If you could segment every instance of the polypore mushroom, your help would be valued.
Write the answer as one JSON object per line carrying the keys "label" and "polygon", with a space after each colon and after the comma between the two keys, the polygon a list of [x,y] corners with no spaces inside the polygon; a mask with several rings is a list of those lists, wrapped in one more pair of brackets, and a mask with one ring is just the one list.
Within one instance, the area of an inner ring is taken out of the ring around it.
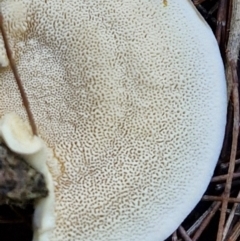
{"label": "polypore mushroom", "polygon": [[[189,0],[176,0],[160,1],[140,0],[88,1],[78,0],[52,1],[30,0],[2,0],[0,4],[9,41],[38,128],[39,135],[47,144],[53,155],[48,157],[47,164],[54,182],[56,226],[52,229],[54,215],[48,218],[46,208],[37,208],[35,215],[35,230],[34,241],[67,241],[76,240],[93,241],[162,241],[173,232],[199,201],[207,186],[211,177],[221,149],[224,134],[227,104],[224,70],[217,44],[210,29],[194,8]],[[10,68],[5,68],[1,70],[0,95],[0,112],[2,116],[13,111],[26,120],[25,111]],[[7,64],[5,52],[1,51],[0,59],[3,66]]]}

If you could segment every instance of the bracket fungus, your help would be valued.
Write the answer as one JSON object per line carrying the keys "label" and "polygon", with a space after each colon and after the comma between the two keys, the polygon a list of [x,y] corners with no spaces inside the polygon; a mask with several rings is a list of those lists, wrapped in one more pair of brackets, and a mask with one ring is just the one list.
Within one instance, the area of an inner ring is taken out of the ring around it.
{"label": "bracket fungus", "polygon": [[[224,69],[216,41],[209,27],[196,11],[190,0],[108,0],[0,0],[0,6],[9,43],[29,101],[39,134],[35,144],[29,144],[33,150],[32,156],[45,150],[47,163],[34,162],[35,168],[45,173],[51,195],[37,203],[34,219],[34,241],[162,241],[173,232],[199,201],[209,182],[220,153],[224,135],[227,104],[227,99]],[[27,118],[13,75],[9,67],[2,39],[0,45],[0,59],[2,67],[0,74],[0,115],[3,116],[10,112],[14,112],[23,119]],[[23,147],[23,155],[27,155],[24,145],[29,141],[13,135],[16,125],[8,138],[3,139],[19,153]],[[48,148],[42,143],[41,139],[47,144]]]}

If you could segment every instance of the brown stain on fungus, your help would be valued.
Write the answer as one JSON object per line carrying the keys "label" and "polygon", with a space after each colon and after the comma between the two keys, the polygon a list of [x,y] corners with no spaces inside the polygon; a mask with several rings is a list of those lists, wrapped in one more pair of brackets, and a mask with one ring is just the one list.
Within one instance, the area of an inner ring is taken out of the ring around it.
{"label": "brown stain on fungus", "polygon": [[[171,8],[166,1],[140,1],[136,0],[106,1],[101,0],[89,1],[66,0],[62,2],[57,0],[48,1],[47,4],[39,0],[21,0],[10,1],[23,3],[21,11],[6,0],[0,4],[5,21],[10,23],[6,29],[9,38],[13,43],[17,66],[31,105],[31,109],[38,128],[39,135],[53,153],[46,161],[54,184],[55,203],[52,188],[51,206],[55,206],[56,226],[53,210],[49,205],[35,206],[41,210],[34,213],[35,221],[34,240],[58,241],[56,240],[114,241],[157,240],[162,241],[174,231],[200,199],[210,179],[222,146],[226,112],[226,93],[224,73],[220,54],[212,33],[198,16],[188,1],[171,0]],[[22,105],[21,98],[10,70],[1,72],[0,105],[0,117],[12,111],[26,120],[25,110]],[[206,45],[199,44],[202,35],[206,36]],[[3,45],[1,58],[5,61],[5,49]],[[11,28],[16,22],[20,27],[16,30]],[[169,14],[165,14],[164,5],[168,7]],[[190,25],[187,20],[194,15]],[[26,32],[19,31],[27,26]],[[205,56],[206,51],[212,58]],[[185,17],[184,12],[191,14]],[[195,21],[198,27],[195,32]],[[176,215],[173,221],[172,214]]]}

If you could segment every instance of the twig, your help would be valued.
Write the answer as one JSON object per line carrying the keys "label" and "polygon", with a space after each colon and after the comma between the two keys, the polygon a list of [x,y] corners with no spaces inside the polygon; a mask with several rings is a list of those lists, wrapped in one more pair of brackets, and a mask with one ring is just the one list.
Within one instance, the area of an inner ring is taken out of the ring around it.
{"label": "twig", "polygon": [[201,226],[211,213],[216,207],[216,204],[219,202],[214,202],[203,214],[199,217],[191,227],[187,230],[187,234],[190,236],[194,233],[195,233],[198,228],[201,228]]}
{"label": "twig", "polygon": [[[238,80],[236,62],[235,64],[232,60],[230,63],[230,65],[232,70],[233,82],[233,94],[232,92],[234,108],[233,135],[232,151],[231,156],[231,160],[236,157],[237,149],[237,144],[239,129],[239,101],[238,84]],[[237,205],[235,205],[235,206],[232,210],[230,218],[227,223],[223,232],[223,240],[226,236],[228,231],[236,209]],[[231,176],[234,170],[234,161],[230,161],[229,168],[231,167],[230,171],[229,176]],[[230,193],[231,185],[232,184],[231,181],[233,180],[230,180],[228,189]],[[228,184],[227,182],[227,184],[226,187]]]}
{"label": "twig", "polygon": [[233,79],[233,86],[232,95],[234,108],[233,131],[232,146],[230,160],[228,174],[228,176],[223,197],[222,207],[221,212],[218,231],[217,237],[217,241],[222,241],[223,233],[223,227],[225,222],[227,206],[231,188],[234,169],[235,165],[235,161],[237,149],[238,136],[239,132],[239,103],[238,84],[238,80],[236,70],[236,66],[232,61],[231,64]]}
{"label": "twig", "polygon": [[[216,182],[225,181],[229,175],[227,174],[224,175],[216,176],[211,179],[212,184],[214,182]],[[239,178],[240,177],[240,173],[234,173],[233,176],[233,178]]]}
{"label": "twig", "polygon": [[[238,86],[237,65],[237,61],[240,45],[239,36],[240,38],[240,22],[239,24],[240,16],[239,17],[240,9],[240,0],[234,0],[232,3],[232,11],[231,28],[229,38],[227,53],[227,65],[228,83],[232,82],[232,97],[234,114],[233,121],[233,132],[231,153],[227,180],[224,193],[223,195],[224,199],[222,203],[222,207],[221,212],[219,224],[217,236],[217,241],[223,241],[223,228],[225,223],[227,206],[228,204],[228,198],[229,198],[235,164],[235,160],[237,151],[237,146],[239,131],[239,99]],[[229,231],[225,229],[225,232]]]}
{"label": "twig", "polygon": [[172,235],[172,241],[177,241],[178,239],[176,230]]}
{"label": "twig", "polygon": [[206,1],[207,0],[193,0],[193,4],[196,6]]}
{"label": "twig", "polygon": [[230,28],[230,32],[229,37],[226,54],[227,56],[227,68],[226,73],[227,71],[227,77],[229,93],[229,95],[231,91],[233,87],[232,88],[233,80],[231,63],[232,61],[235,66],[237,66],[238,54],[239,54],[240,46],[240,0],[233,0],[232,3],[232,14]]}
{"label": "twig", "polygon": [[[229,216],[228,217],[223,233],[223,239],[224,241],[228,233],[230,227],[232,223],[233,219],[235,215],[236,210],[239,205],[238,203],[234,203],[233,207],[232,208]],[[239,191],[237,198],[240,198],[240,193]]]}
{"label": "twig", "polygon": [[237,145],[239,130],[239,104],[238,83],[238,79],[236,71],[236,65],[237,64],[232,61],[230,61],[231,71],[232,69],[233,83],[233,87],[232,94],[234,109],[233,137],[231,154],[229,167],[227,181],[225,188],[225,190],[223,196],[223,200],[221,213],[218,232],[217,239],[217,241],[221,241],[223,237],[223,227],[225,222],[227,206],[230,199],[229,198],[232,181],[235,164],[235,160],[237,149]]}
{"label": "twig", "polygon": [[230,203],[240,203],[240,198],[233,198],[227,197],[229,198],[222,196],[213,196],[205,195],[202,197],[202,201],[219,201],[223,202],[226,201]]}
{"label": "twig", "polygon": [[227,6],[228,0],[220,0],[219,5],[218,13],[217,18],[217,20],[216,33],[215,33],[217,41],[218,41],[219,46],[222,46],[221,42],[222,43],[223,43],[225,39],[226,26],[227,10]]}
{"label": "twig", "polygon": [[29,102],[18,73],[17,68],[15,64],[14,60],[12,56],[12,52],[11,52],[10,48],[5,30],[3,26],[3,17],[1,11],[0,14],[0,29],[3,39],[4,45],[6,50],[7,56],[9,60],[10,66],[14,75],[15,79],[19,89],[23,104],[26,110],[30,125],[32,129],[33,134],[36,135],[37,135],[37,129],[33,116],[32,111],[31,113]]}
{"label": "twig", "polygon": [[206,218],[202,223],[201,225],[194,235],[192,239],[192,241],[197,241],[200,236],[205,229],[208,225],[215,214],[221,205],[221,202],[216,202],[215,201],[214,206],[209,214]]}
{"label": "twig", "polygon": [[225,41],[226,39],[225,43],[229,43],[229,38],[230,28],[231,22],[231,18],[233,14],[233,1],[236,1],[234,0],[229,0],[228,11],[228,16],[230,16],[227,20],[227,32],[226,37]]}
{"label": "twig", "polygon": [[231,235],[227,241],[235,241],[240,240],[238,238],[240,235],[240,222],[236,223],[236,224],[233,229],[233,231]]}
{"label": "twig", "polygon": [[181,225],[178,229],[178,230],[184,241],[192,241],[192,240],[189,236],[185,230]]}

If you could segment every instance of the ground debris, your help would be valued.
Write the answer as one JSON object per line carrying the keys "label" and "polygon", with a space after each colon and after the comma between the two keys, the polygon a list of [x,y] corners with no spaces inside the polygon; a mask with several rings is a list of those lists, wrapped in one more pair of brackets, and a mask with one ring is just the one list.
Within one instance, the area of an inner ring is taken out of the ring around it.
{"label": "ground debris", "polygon": [[35,199],[47,196],[48,192],[44,178],[42,174],[38,172],[25,162],[23,158],[13,153],[4,145],[0,143],[0,205],[5,204],[21,205],[20,206],[27,204]]}

